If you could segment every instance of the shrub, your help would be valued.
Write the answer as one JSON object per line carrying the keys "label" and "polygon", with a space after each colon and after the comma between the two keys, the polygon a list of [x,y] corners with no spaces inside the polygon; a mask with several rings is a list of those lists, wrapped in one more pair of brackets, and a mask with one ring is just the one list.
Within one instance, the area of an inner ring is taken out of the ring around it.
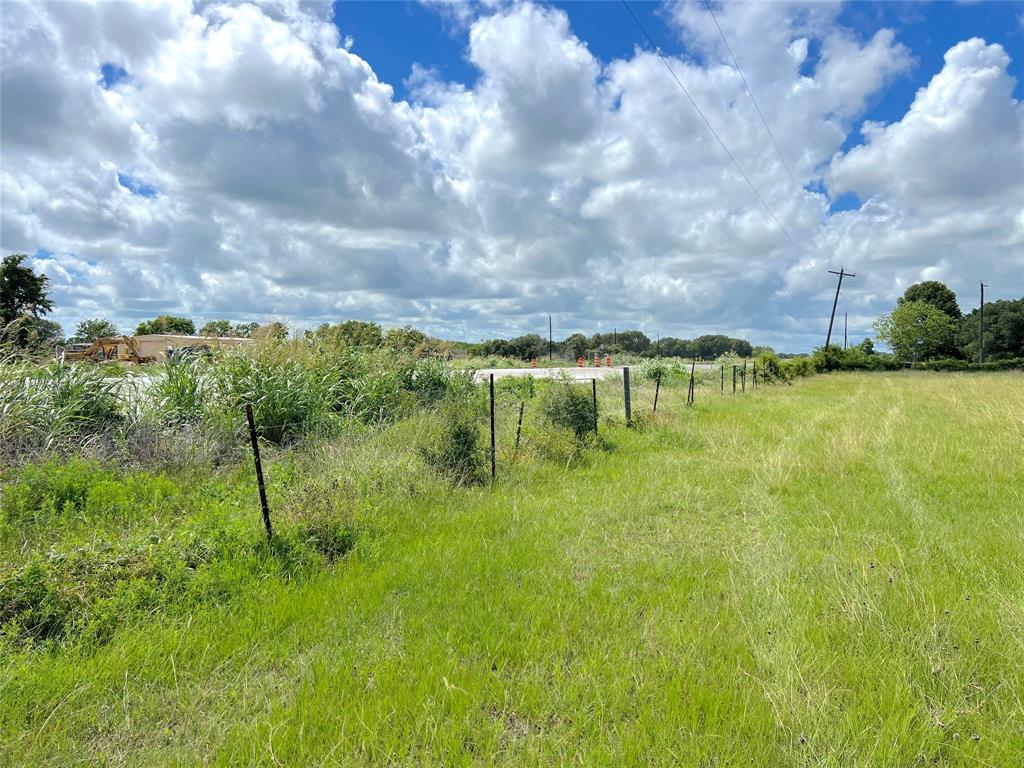
{"label": "shrub", "polygon": [[426,405],[433,405],[441,401],[446,396],[453,373],[449,365],[439,357],[428,357],[417,362],[410,372],[408,388],[414,393],[421,404]]}
{"label": "shrub", "polygon": [[483,482],[486,475],[486,454],[481,442],[478,424],[470,409],[456,405],[449,405],[440,413],[441,421],[440,430],[427,436],[427,444],[421,445],[421,452],[429,465],[456,485],[471,485]]}
{"label": "shrub", "polygon": [[650,358],[640,363],[636,368],[638,378],[653,381],[660,379],[664,382],[670,377],[681,372],[680,363],[676,360],[661,358]]}
{"label": "shrub", "polygon": [[548,421],[557,426],[569,429],[579,440],[596,430],[595,417],[591,393],[575,384],[554,384],[548,391],[543,404],[543,412]]}
{"label": "shrub", "polygon": [[777,355],[773,352],[763,352],[756,357],[756,363],[762,376],[762,380],[771,381],[779,380],[783,375],[781,362]]}

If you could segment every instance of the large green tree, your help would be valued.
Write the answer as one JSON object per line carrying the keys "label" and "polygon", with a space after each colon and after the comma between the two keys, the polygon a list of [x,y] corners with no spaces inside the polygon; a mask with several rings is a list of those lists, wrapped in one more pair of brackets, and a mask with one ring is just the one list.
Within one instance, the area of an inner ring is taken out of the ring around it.
{"label": "large green tree", "polygon": [[135,335],[160,334],[195,335],[196,329],[192,320],[181,316],[161,315],[154,319],[142,322],[136,328]]}
{"label": "large green tree", "polygon": [[53,307],[48,288],[49,280],[45,274],[37,275],[31,267],[24,264],[28,254],[12,254],[5,257],[0,268],[0,320],[5,326],[24,316],[38,318],[52,311]]}
{"label": "large green tree", "polygon": [[580,333],[573,333],[562,342],[562,348],[570,354],[574,358],[578,358],[586,355],[589,343],[587,337]]}
{"label": "large green tree", "polygon": [[954,320],[959,320],[962,316],[955,293],[942,282],[933,280],[916,283],[910,286],[898,300],[898,304],[917,301],[925,302],[937,308]]}
{"label": "large green tree", "polygon": [[904,360],[915,361],[929,360],[947,354],[954,341],[956,326],[952,318],[933,304],[922,301],[902,301],[890,314],[881,316],[874,324],[878,339],[889,345],[895,354]]}
{"label": "large green tree", "polygon": [[227,320],[213,320],[205,323],[199,330],[199,335],[214,337],[228,337],[233,335],[231,323]]}
{"label": "large green tree", "polygon": [[[1013,358],[1024,358],[1024,298],[1014,300],[1003,300],[986,303],[984,313],[985,337],[985,360],[995,360]],[[957,337],[958,345],[963,356],[970,360],[977,360],[980,337],[980,314],[977,307],[961,321]]]}
{"label": "large green tree", "polygon": [[307,332],[306,337],[324,343],[338,344],[351,347],[378,348],[384,344],[384,335],[380,326],[376,323],[357,320],[349,320],[338,324],[322,324],[316,330]]}
{"label": "large green tree", "polygon": [[90,342],[99,338],[117,336],[119,335],[119,330],[113,323],[105,319],[99,318],[93,318],[79,322],[71,341],[78,342]]}
{"label": "large green tree", "polygon": [[61,340],[62,331],[58,324],[41,318],[53,310],[53,303],[49,296],[49,280],[45,274],[37,275],[33,269],[24,263],[28,254],[12,254],[5,257],[0,265],[0,334],[17,348],[34,351],[45,351]]}

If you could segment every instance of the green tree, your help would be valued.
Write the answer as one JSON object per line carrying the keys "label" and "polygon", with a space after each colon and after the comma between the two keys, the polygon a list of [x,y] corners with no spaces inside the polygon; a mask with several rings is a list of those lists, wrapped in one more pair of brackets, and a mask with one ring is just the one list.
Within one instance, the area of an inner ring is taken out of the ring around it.
{"label": "green tree", "polygon": [[923,361],[944,355],[952,345],[956,329],[953,319],[946,313],[930,303],[922,301],[905,301],[898,304],[891,314],[881,316],[874,325],[878,339],[888,344],[897,356],[905,360],[916,361]]}
{"label": "green tree", "polygon": [[941,281],[924,281],[910,286],[898,300],[898,304],[916,301],[921,301],[931,305],[942,311],[954,320],[959,320],[962,316],[955,293]]}
{"label": "green tree", "polygon": [[154,319],[140,323],[136,328],[135,335],[161,334],[196,335],[196,329],[192,320],[181,316],[161,315]]}
{"label": "green tree", "polygon": [[28,254],[12,254],[5,257],[0,268],[0,333],[11,326],[10,337],[16,347],[27,349],[41,349],[49,344],[55,334],[61,333],[59,324],[41,320],[42,315],[48,314],[53,308],[48,289],[49,280],[45,274],[36,275],[33,269],[23,263],[28,258]]}
{"label": "green tree", "polygon": [[573,358],[578,358],[586,355],[588,348],[588,341],[587,337],[580,333],[573,333],[562,342],[563,349],[572,355]]}
{"label": "green tree", "polygon": [[94,318],[79,322],[71,341],[76,342],[90,342],[99,338],[117,336],[119,335],[119,330],[114,324],[107,320],[100,318]]}
{"label": "green tree", "polygon": [[357,320],[349,320],[338,324],[322,324],[314,331],[306,331],[306,337],[324,343],[339,344],[352,347],[375,348],[382,346],[384,342],[384,336],[379,324]]}
{"label": "green tree", "polygon": [[406,326],[399,328],[391,328],[386,332],[384,340],[384,345],[396,351],[408,352],[412,352],[426,344],[429,340],[426,334],[411,326]]}
{"label": "green tree", "polygon": [[227,320],[212,320],[204,324],[199,330],[199,335],[214,337],[228,337],[234,335],[231,323]]}
{"label": "green tree", "polygon": [[[985,360],[994,360],[1014,358],[1024,358],[1024,298],[1014,300],[1001,300],[985,304]],[[958,330],[957,339],[959,350],[967,360],[977,360],[980,335],[980,313],[976,307],[972,312],[964,317]]]}
{"label": "green tree", "polygon": [[237,323],[233,328],[233,335],[234,335],[240,338],[249,338],[259,327],[259,323],[254,322]]}

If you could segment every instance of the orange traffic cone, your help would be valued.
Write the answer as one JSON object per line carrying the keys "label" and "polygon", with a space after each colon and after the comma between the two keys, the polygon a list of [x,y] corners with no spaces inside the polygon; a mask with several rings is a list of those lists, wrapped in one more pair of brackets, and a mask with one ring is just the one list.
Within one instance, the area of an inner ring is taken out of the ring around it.
{"label": "orange traffic cone", "polygon": [[531,367],[534,368],[534,369],[538,367],[538,361],[535,357],[531,362]]}
{"label": "orange traffic cone", "polygon": [[601,360],[599,355],[595,353],[594,363],[595,367],[601,367]]}
{"label": "orange traffic cone", "polygon": [[578,359],[577,364],[580,368],[584,367],[584,359],[581,355]]}
{"label": "orange traffic cone", "polygon": [[610,355],[606,355],[605,362],[605,366],[607,367],[611,367],[612,365],[612,360]]}

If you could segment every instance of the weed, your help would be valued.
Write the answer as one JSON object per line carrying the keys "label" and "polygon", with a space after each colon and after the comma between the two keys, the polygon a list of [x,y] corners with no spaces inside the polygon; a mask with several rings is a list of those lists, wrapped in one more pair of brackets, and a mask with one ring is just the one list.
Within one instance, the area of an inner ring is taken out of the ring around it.
{"label": "weed", "polygon": [[591,393],[579,385],[565,383],[552,385],[544,398],[543,411],[547,419],[554,425],[568,429],[579,439],[588,434],[596,431],[596,422]]}
{"label": "weed", "polygon": [[472,413],[463,408],[452,405],[440,411],[440,427],[436,432],[428,434],[425,442],[421,444],[421,453],[429,465],[456,485],[471,485],[483,482],[485,475],[485,452],[483,448],[478,424]]}

